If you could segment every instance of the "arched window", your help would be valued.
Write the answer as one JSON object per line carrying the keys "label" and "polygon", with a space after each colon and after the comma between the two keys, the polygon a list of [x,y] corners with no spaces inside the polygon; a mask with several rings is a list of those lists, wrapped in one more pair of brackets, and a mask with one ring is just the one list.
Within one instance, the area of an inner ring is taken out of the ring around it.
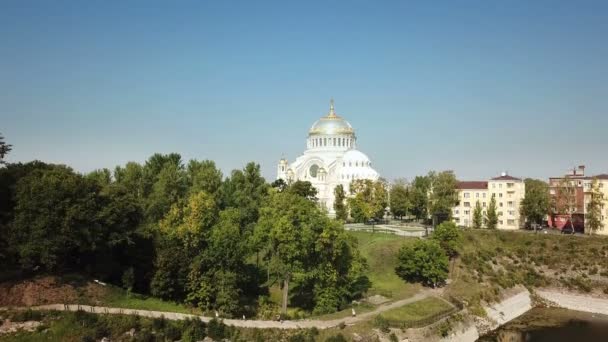
{"label": "arched window", "polygon": [[333,138],[333,146],[336,146],[336,138]]}
{"label": "arched window", "polygon": [[358,160],[355,165],[357,168],[359,165]]}
{"label": "arched window", "polygon": [[349,162],[349,167],[352,167],[352,162]]}
{"label": "arched window", "polygon": [[327,138],[323,138],[323,146],[327,146]]}
{"label": "arched window", "polygon": [[343,167],[345,167],[345,162],[343,162]]}

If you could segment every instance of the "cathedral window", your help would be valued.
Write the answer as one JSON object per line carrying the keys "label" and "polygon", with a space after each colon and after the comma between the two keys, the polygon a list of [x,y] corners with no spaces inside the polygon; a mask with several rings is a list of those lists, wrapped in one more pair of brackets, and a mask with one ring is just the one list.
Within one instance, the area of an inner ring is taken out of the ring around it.
{"label": "cathedral window", "polygon": [[323,138],[323,146],[327,146],[327,138]]}
{"label": "cathedral window", "polygon": [[333,138],[333,146],[336,146],[336,138]]}
{"label": "cathedral window", "polygon": [[357,161],[355,165],[357,168],[359,166],[358,161]]}

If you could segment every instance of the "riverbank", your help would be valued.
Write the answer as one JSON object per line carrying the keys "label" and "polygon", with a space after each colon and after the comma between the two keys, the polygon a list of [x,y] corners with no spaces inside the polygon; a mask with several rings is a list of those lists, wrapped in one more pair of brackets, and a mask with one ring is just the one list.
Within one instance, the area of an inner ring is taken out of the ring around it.
{"label": "riverbank", "polygon": [[608,299],[582,295],[578,294],[553,290],[537,290],[536,294],[543,299],[559,307],[572,310],[605,315],[608,315]]}

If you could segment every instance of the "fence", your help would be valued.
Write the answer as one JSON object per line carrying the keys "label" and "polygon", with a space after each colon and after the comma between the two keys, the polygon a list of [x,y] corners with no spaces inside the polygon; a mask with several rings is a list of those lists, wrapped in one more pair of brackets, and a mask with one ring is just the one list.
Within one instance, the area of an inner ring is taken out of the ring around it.
{"label": "fence", "polygon": [[453,307],[424,318],[412,321],[387,320],[389,326],[403,329],[414,328],[418,328],[422,327],[427,326],[452,315],[463,310],[464,308],[464,304],[454,297],[448,296],[443,297],[453,305]]}

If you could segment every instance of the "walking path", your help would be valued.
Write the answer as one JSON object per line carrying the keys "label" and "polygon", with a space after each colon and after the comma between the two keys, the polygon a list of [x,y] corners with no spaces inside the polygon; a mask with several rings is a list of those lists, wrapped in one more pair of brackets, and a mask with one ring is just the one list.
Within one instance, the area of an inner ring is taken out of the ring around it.
{"label": "walking path", "polygon": [[[232,325],[236,327],[253,328],[267,328],[290,329],[310,328],[315,327],[319,329],[324,329],[338,326],[343,322],[348,325],[354,324],[372,317],[380,313],[418,301],[433,295],[428,291],[422,291],[409,298],[396,301],[378,306],[375,310],[358,315],[355,317],[348,317],[330,320],[307,320],[285,321],[252,320],[224,319],[223,322],[228,325]],[[9,309],[28,310],[26,309],[41,310],[76,311],[81,310],[92,313],[99,314],[115,314],[138,315],[143,317],[158,318],[162,317],[172,320],[181,320],[189,318],[198,318],[205,322],[209,322],[212,318],[208,317],[189,314],[144,310],[129,309],[97,306],[65,304],[50,304],[45,305],[26,307],[15,307],[11,308],[5,307],[0,308],[0,311]]]}

